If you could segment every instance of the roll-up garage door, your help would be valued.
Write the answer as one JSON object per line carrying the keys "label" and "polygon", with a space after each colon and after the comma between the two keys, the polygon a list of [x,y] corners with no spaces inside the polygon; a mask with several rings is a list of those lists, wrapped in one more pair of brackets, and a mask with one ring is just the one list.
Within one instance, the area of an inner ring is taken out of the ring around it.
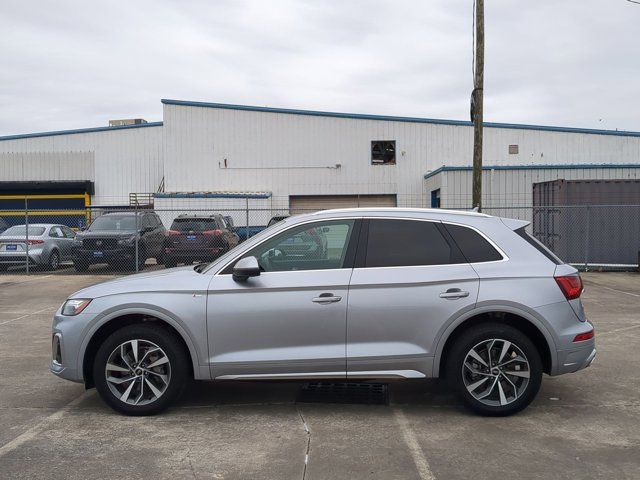
{"label": "roll-up garage door", "polygon": [[311,196],[289,196],[290,210],[291,215],[311,212],[328,209],[343,208],[366,207],[395,207],[397,204],[395,193],[390,195],[339,195],[325,196],[321,195]]}

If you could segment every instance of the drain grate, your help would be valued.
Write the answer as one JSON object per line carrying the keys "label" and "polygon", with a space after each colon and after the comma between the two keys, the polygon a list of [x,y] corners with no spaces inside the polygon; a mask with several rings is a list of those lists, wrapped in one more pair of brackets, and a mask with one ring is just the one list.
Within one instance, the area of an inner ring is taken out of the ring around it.
{"label": "drain grate", "polygon": [[314,382],[303,385],[300,390],[297,400],[300,403],[326,403],[388,405],[388,384],[344,382]]}

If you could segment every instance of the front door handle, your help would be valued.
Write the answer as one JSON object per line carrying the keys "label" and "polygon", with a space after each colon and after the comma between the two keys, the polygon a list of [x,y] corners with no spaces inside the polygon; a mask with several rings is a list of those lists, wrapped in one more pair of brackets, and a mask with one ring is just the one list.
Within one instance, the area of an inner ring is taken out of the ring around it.
{"label": "front door handle", "polygon": [[335,303],[341,301],[342,297],[340,296],[333,295],[332,293],[323,293],[319,295],[319,296],[312,299],[312,302],[320,304],[326,304]]}
{"label": "front door handle", "polygon": [[456,288],[451,288],[444,292],[440,293],[439,296],[440,298],[449,299],[457,299],[467,297],[469,296],[469,292],[465,291],[460,290],[462,289]]}

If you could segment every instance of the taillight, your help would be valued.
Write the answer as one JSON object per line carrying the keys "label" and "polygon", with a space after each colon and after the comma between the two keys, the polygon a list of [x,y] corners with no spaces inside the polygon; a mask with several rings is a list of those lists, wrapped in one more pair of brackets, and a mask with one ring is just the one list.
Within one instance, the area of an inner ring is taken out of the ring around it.
{"label": "taillight", "polygon": [[168,234],[166,235],[173,236],[179,235],[183,232],[173,230],[169,230],[166,233]]}
{"label": "taillight", "polygon": [[594,330],[591,330],[591,331],[579,334],[574,337],[573,342],[579,342],[589,340],[594,338]]}
{"label": "taillight", "polygon": [[42,244],[45,242],[42,240],[29,240],[26,242],[30,245],[33,245]]}
{"label": "taillight", "polygon": [[201,232],[205,235],[211,235],[218,236],[222,234],[222,231],[218,229],[213,229],[215,230],[209,230]]}
{"label": "taillight", "polygon": [[583,290],[583,286],[581,278],[577,273],[576,275],[558,276],[554,277],[557,283],[567,300],[579,298]]}

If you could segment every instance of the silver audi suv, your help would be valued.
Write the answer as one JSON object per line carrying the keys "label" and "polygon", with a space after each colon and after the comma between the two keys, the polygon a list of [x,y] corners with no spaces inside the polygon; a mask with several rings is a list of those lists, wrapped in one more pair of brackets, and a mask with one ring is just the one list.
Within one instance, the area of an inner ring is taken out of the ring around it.
{"label": "silver audi suv", "polygon": [[583,287],[578,271],[563,262],[526,232],[527,222],[475,213],[425,209],[336,209],[288,218],[261,232],[210,264],[170,269],[112,280],[74,293],[56,312],[53,322],[53,374],[96,388],[105,402],[117,411],[130,415],[157,414],[176,400],[188,380],[222,380],[327,379],[355,381],[444,377],[467,407],[483,415],[509,415],[526,407],[538,393],[543,373],[553,376],[577,371],[590,365],[596,355],[593,326],[586,318],[580,298]]}

